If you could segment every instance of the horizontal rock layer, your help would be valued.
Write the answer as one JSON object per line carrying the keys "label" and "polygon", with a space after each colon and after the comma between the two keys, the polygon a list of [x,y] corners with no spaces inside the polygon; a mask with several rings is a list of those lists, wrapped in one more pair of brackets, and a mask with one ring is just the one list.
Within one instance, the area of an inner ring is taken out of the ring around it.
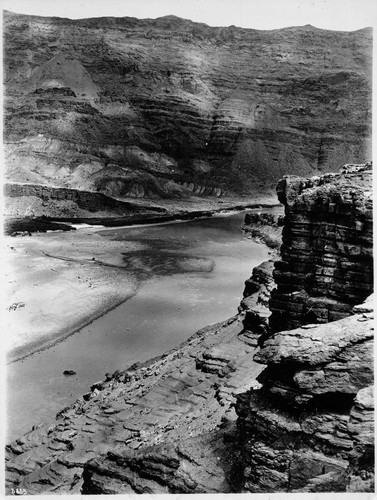
{"label": "horizontal rock layer", "polygon": [[247,392],[239,396],[236,408],[238,416],[241,479],[239,478],[241,489],[253,492],[309,491],[373,491],[374,484],[373,375],[373,339],[374,333],[373,310],[365,306],[364,312],[326,325],[314,325],[277,333],[265,342],[264,346],[254,359],[268,365],[257,379],[263,384],[260,390]]}
{"label": "horizontal rock layer", "polygon": [[285,206],[285,223],[283,231],[283,243],[281,247],[281,259],[275,263],[274,277],[277,287],[272,293],[270,303],[271,314],[270,325],[273,331],[296,327],[306,323],[324,323],[348,316],[353,305],[360,303],[373,291],[373,230],[372,173],[369,166],[356,168],[354,172],[347,172],[303,179],[297,177],[289,176],[280,181],[277,188],[279,199]]}
{"label": "horizontal rock layer", "polygon": [[[46,492],[100,494],[139,493],[182,493],[316,491],[371,491],[373,487],[373,404],[371,347],[373,314],[367,305],[353,316],[330,324],[282,332],[269,339],[257,356],[258,361],[267,362],[267,369],[252,360],[256,349],[244,339],[240,318],[199,333],[179,348],[147,364],[108,376],[106,380],[93,384],[88,393],[58,414],[55,422],[34,427],[32,431],[7,446],[7,487],[22,488],[31,493]],[[345,372],[353,383],[351,390],[343,390],[348,385],[343,383]],[[312,364],[297,363],[304,352],[309,360],[313,358]],[[235,400],[238,418],[236,431],[233,407]],[[304,383],[309,371],[314,383]],[[242,392],[252,386],[255,390]]]}
{"label": "horizontal rock layer", "polygon": [[4,17],[5,135],[6,176],[8,180],[53,185],[86,190],[99,190],[109,195],[142,197],[201,194],[219,196],[228,191],[250,192],[276,180],[287,172],[300,175],[332,170],[343,161],[368,161],[370,155],[372,34],[369,28],[352,32],[321,30],[310,26],[264,31],[231,27],[215,28],[170,16],[158,19],[110,18],[73,20],[20,15],[6,12]]}
{"label": "horizontal rock layer", "polygon": [[[66,201],[70,202],[78,208],[91,212],[95,212],[103,210],[110,210],[119,215],[142,212],[145,213],[146,207],[139,206],[107,196],[102,193],[72,189],[32,184],[4,183],[3,190],[5,197],[13,198],[26,197],[32,197],[39,198],[42,202],[46,203],[51,200],[58,201]],[[150,212],[166,212],[166,210],[156,207]],[[73,216],[74,214],[67,211],[66,216]]]}

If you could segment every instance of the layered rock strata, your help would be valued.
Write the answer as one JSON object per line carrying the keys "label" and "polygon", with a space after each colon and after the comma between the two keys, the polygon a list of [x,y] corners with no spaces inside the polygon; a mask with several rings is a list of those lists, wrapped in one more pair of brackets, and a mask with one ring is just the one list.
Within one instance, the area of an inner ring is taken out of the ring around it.
{"label": "layered rock strata", "polygon": [[174,220],[189,220],[201,217],[208,217],[224,211],[243,210],[249,208],[275,207],[276,203],[272,197],[266,197],[259,201],[257,197],[251,204],[249,198],[229,198],[217,201],[212,200],[203,203],[197,198],[195,203],[192,199],[184,203],[172,201],[172,205],[164,201],[124,200],[96,192],[45,185],[28,183],[11,183],[7,182],[3,184],[5,230],[7,234],[62,229],[68,230],[73,227],[63,223],[84,223],[112,227],[136,224],[167,222]]}
{"label": "layered rock strata", "polygon": [[242,491],[259,492],[290,491],[295,492],[374,491],[374,417],[373,388],[373,348],[374,326],[372,297],[369,303],[353,310],[356,315],[325,325],[308,325],[297,329],[276,333],[255,356],[255,360],[268,365],[258,378],[263,385],[262,389],[245,393],[238,398],[237,406],[240,452],[238,465],[242,472],[238,479],[238,486]]}
{"label": "layered rock strata", "polygon": [[285,223],[283,231],[283,243],[281,247],[281,259],[275,263],[274,279],[278,287],[272,293],[270,304],[271,313],[270,326],[273,331],[294,328],[306,323],[324,323],[348,316],[353,305],[360,303],[373,291],[373,224],[372,177],[371,164],[350,169],[344,169],[342,173],[304,179],[289,175],[279,182],[277,189],[279,200],[285,207]]}
{"label": "layered rock strata", "polygon": [[11,181],[35,183],[100,192],[113,196],[149,197],[164,194],[180,195],[205,194],[218,197],[227,192],[257,192],[266,183],[274,183],[287,171],[301,175],[330,170],[343,161],[369,160],[371,137],[371,106],[372,30],[367,28],[353,32],[321,30],[309,25],[266,31],[234,27],[218,28],[170,16],[157,19],[113,18],[80,19],[76,20],[30,16],[4,12],[5,148],[6,178]]}
{"label": "layered rock strata", "polygon": [[[136,214],[141,212],[145,213],[148,209],[147,207],[140,206],[113,198],[102,193],[34,184],[4,183],[3,190],[5,199],[9,205],[8,216],[14,215],[15,205],[14,199],[19,198],[26,198],[30,205],[35,205],[31,212],[29,208],[29,215],[53,215],[48,208],[48,203],[55,202],[55,211],[57,202],[65,203],[65,211],[57,217],[62,219],[62,215],[74,217],[80,213],[79,209],[88,212],[98,212],[107,210],[117,215],[123,215]],[[149,210],[152,215],[157,212],[166,213],[166,209],[155,207],[153,210]],[[47,207],[44,212],[42,207]]]}
{"label": "layered rock strata", "polygon": [[[373,461],[374,423],[372,341],[373,335],[373,314],[370,305],[365,304],[350,318],[328,324],[278,333],[260,352],[243,338],[242,317],[232,319],[226,323],[201,331],[179,348],[155,360],[109,376],[106,380],[93,384],[88,393],[58,414],[54,423],[36,425],[30,432],[7,446],[7,486],[26,490],[29,494],[50,493],[118,494],[123,493],[184,493],[310,491],[371,491],[373,487]],[[253,361],[256,351],[258,362],[267,363],[267,368]],[[235,403],[238,421],[233,408]]]}
{"label": "layered rock strata", "polygon": [[272,289],[273,291],[275,285],[273,279],[274,260],[272,259],[254,268],[252,275],[245,283],[244,295],[239,308],[240,311],[244,311],[245,317],[243,322],[244,328],[242,335],[243,340],[251,345],[257,346],[269,333],[269,327],[268,323],[270,314],[270,311],[268,306]]}

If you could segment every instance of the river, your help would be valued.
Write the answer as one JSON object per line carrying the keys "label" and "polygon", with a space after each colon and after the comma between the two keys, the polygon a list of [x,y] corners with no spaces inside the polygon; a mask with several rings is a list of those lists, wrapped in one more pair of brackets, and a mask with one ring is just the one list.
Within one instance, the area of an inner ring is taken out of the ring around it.
{"label": "river", "polygon": [[[130,269],[140,279],[140,286],[136,295],[70,337],[50,348],[7,366],[7,442],[19,437],[39,422],[53,420],[56,413],[86,392],[93,383],[104,378],[105,373],[127,368],[136,361],[144,361],[176,346],[206,325],[224,320],[235,314],[242,296],[244,282],[251,274],[252,268],[268,258],[268,250],[266,246],[244,237],[240,230],[245,212],[171,224],[102,230],[100,234],[105,238],[131,240],[141,243],[140,250],[123,256]],[[64,370],[73,370],[77,374],[70,376],[62,375]]]}

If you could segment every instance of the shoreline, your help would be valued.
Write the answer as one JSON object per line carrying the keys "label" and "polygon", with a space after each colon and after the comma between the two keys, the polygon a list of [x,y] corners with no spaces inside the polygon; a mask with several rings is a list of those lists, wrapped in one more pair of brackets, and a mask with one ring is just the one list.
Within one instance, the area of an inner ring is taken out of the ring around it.
{"label": "shoreline", "polygon": [[[5,285],[7,289],[5,294],[7,309],[5,316],[5,326],[8,333],[8,345],[6,351],[6,364],[16,362],[59,343],[134,296],[140,284],[137,276],[121,265],[123,259],[122,252],[128,252],[135,249],[135,245],[127,242],[115,242],[106,240],[94,232],[92,228],[80,230],[78,234],[72,231],[57,233],[34,234],[30,237],[15,238],[5,237],[6,265]],[[67,259],[54,258],[54,255],[64,255]]]}
{"label": "shoreline", "polygon": [[136,291],[124,299],[114,303],[113,305],[103,306],[101,310],[97,313],[95,313],[86,318],[84,318],[75,326],[67,330],[63,333],[57,332],[55,337],[44,340],[42,339],[37,339],[29,344],[16,348],[8,353],[6,357],[6,365],[21,361],[33,355],[50,348],[58,344],[78,332],[82,329],[129,300],[137,294],[137,288]]}
{"label": "shoreline", "polygon": [[[117,227],[128,227],[139,225],[161,224],[175,221],[179,222],[220,215],[223,213],[259,209],[271,209],[282,205],[271,198],[271,202],[268,201],[270,197],[263,197],[260,202],[256,201],[252,203],[239,201],[229,202],[224,201],[221,207],[214,201],[205,201],[210,207],[205,209],[198,209],[199,203],[194,201],[194,208],[178,209],[177,205],[173,205],[173,211],[166,209],[166,213],[160,215],[147,213],[143,214],[135,214],[124,216],[107,216],[93,217],[89,216],[71,217],[49,217],[51,216],[25,217],[18,218],[12,217],[5,217],[5,234],[10,235],[19,232],[29,232],[64,231],[77,229],[69,225],[82,224],[87,224],[93,226],[102,226],[106,228]],[[155,209],[160,211],[161,207],[157,204],[147,208]]]}
{"label": "shoreline", "polygon": [[[91,248],[92,253],[88,254],[85,245],[89,236],[95,244],[100,246],[106,260],[121,259],[124,251],[124,242],[118,243],[104,240],[99,234],[102,229],[107,230],[112,228],[129,227],[136,225],[136,220],[130,225],[103,226],[99,228],[94,225],[73,231],[50,232],[46,234],[35,234],[30,238],[8,238],[16,242],[20,242],[28,254],[34,243],[39,243],[40,248],[35,249],[31,262],[43,259],[39,274],[34,280],[34,286],[40,285],[41,277],[45,270],[51,268],[52,272],[51,259],[58,262],[59,280],[55,275],[51,275],[52,285],[64,293],[64,286],[72,289],[71,282],[64,277],[69,271],[69,266],[76,266],[76,273],[81,276],[73,276],[73,279],[92,274],[92,279],[100,277],[103,282],[99,284],[100,293],[94,298],[89,287],[73,292],[72,297],[65,299],[62,306],[67,306],[67,301],[73,303],[76,296],[80,296],[83,303],[82,308],[89,307],[88,314],[75,319],[73,310],[69,312],[66,318],[62,317],[63,326],[52,324],[48,331],[37,334],[31,340],[23,339],[22,343],[11,348],[6,354],[6,364],[18,362],[43,350],[48,349],[61,342],[133,297],[140,285],[135,276],[130,274],[125,267],[110,263],[93,256],[97,249]],[[206,211],[200,211],[201,217],[197,216],[198,211],[188,212],[182,222],[198,218],[207,217],[240,211],[256,208],[274,208],[280,204],[256,203],[244,205],[237,204],[230,207],[223,207],[213,212],[208,216]],[[179,223],[181,215],[177,213],[177,219],[152,223],[145,218],[142,222],[141,226],[161,224]],[[73,258],[71,253],[61,257],[66,252],[70,252],[73,245],[78,246],[84,255],[84,259]],[[45,311],[40,307],[44,304],[38,304],[41,313],[38,319],[38,311],[30,319],[29,323],[42,323]],[[109,273],[113,272],[122,274],[124,279],[119,287],[113,283]],[[60,251],[46,251],[51,244],[52,239],[52,244],[66,243]],[[18,280],[22,280],[25,270],[25,263],[20,266],[21,271],[13,273]],[[106,286],[113,293],[113,297],[107,298],[106,293]],[[30,281],[26,275],[25,282],[19,286],[30,286]],[[122,296],[113,292],[123,290]],[[92,300],[97,302],[94,310]],[[120,273],[118,269],[124,269],[124,273]],[[55,314],[60,313],[58,306]],[[12,311],[12,315],[16,316],[17,312]],[[11,242],[6,241],[8,248]],[[26,264],[31,264],[29,258]]]}
{"label": "shoreline", "polygon": [[136,225],[149,225],[162,224],[172,222],[183,222],[203,218],[207,218],[225,213],[231,213],[239,211],[258,209],[267,209],[277,207],[281,205],[280,203],[251,203],[253,204],[237,205],[215,209],[186,211],[184,212],[175,212],[166,214],[159,216],[154,216],[146,215],[142,217],[138,216],[112,217],[106,217],[92,218],[88,217],[62,218],[57,219],[51,218],[46,218],[46,220],[63,222],[64,223],[69,222],[73,224],[89,224],[94,226],[99,225],[106,227],[132,227]]}

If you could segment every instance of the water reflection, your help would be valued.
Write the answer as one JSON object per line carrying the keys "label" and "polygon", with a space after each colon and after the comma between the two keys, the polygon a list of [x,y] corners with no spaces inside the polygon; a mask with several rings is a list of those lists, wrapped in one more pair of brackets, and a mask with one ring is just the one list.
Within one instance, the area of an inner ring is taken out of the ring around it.
{"label": "water reflection", "polygon": [[106,238],[118,241],[132,241],[138,243],[139,248],[133,252],[123,253],[123,260],[128,270],[137,274],[140,279],[146,279],[151,276],[161,276],[184,272],[209,272],[213,271],[215,264],[214,260],[205,256],[192,255],[199,254],[202,248],[204,253],[208,253],[207,245],[234,243],[229,239],[233,236],[240,240],[242,236],[239,230],[244,218],[244,213],[228,216],[197,220],[184,223],[100,231],[100,235]]}

